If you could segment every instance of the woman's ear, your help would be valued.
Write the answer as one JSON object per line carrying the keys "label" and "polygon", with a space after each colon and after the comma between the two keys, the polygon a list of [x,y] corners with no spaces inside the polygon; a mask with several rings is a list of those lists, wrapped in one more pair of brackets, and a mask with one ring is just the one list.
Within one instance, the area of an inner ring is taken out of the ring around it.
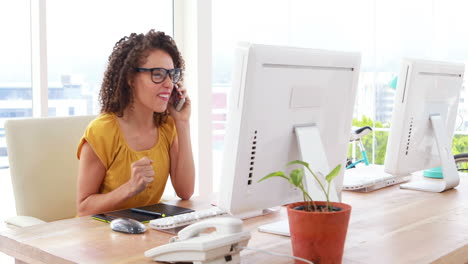
{"label": "woman's ear", "polygon": [[127,84],[130,86],[128,87],[133,87],[134,80],[134,76],[129,73],[128,73],[126,77],[128,78],[126,78],[127,80]]}

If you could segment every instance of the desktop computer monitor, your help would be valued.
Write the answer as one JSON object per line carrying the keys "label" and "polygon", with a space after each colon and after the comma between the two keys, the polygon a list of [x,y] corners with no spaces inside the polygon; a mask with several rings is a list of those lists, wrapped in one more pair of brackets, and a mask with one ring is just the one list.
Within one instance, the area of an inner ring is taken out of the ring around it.
{"label": "desktop computer monitor", "polygon": [[408,59],[403,61],[402,67],[399,76],[398,84],[395,96],[393,113],[384,166],[385,172],[397,176],[404,176],[414,172],[442,165],[443,179],[435,180],[423,178],[419,181],[413,180],[407,184],[399,185],[403,188],[436,192],[440,192],[458,186],[459,178],[452,152],[451,147],[464,71],[464,64],[420,60]]}
{"label": "desktop computer monitor", "polygon": [[[345,164],[360,66],[360,54],[356,53],[327,51],[311,49],[249,44],[243,44],[237,48],[232,87],[230,95],[223,166],[223,173],[220,180],[220,190],[218,206],[241,218],[247,218],[262,214],[265,209],[303,200],[300,191],[290,186],[284,179],[274,178],[258,183],[259,179],[272,172],[284,169],[288,162],[298,159],[308,162],[314,171],[327,175],[337,164]],[[314,200],[325,200],[324,196],[312,177],[306,174],[306,187]],[[343,170],[334,180],[335,185],[331,187],[332,200],[339,201],[343,176]]]}

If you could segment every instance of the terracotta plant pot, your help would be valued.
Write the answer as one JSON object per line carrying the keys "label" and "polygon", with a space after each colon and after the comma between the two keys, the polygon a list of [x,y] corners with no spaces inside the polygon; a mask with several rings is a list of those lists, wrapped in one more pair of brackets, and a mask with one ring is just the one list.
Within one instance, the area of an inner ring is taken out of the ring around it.
{"label": "terracotta plant pot", "polygon": [[[342,262],[342,258],[351,210],[351,206],[343,203],[331,203],[335,207],[341,208],[341,211],[325,212],[309,212],[302,210],[296,210],[292,208],[304,205],[304,202],[289,204],[287,207],[292,246],[294,256],[303,258],[311,261],[315,264],[338,264]],[[318,205],[326,205],[326,202],[314,202]],[[297,260],[295,263],[300,264],[305,262]]]}

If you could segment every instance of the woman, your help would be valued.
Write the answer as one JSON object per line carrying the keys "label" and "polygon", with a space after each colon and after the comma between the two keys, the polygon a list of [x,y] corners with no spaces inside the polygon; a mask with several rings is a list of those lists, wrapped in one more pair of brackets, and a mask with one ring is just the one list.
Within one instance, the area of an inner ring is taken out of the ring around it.
{"label": "woman", "polygon": [[[77,155],[80,162],[78,179],[77,202],[78,215],[81,216],[158,203],[163,193],[169,173],[176,194],[182,199],[189,199],[194,191],[194,164],[191,146],[189,120],[191,111],[190,100],[181,82],[183,70],[185,66],[184,61],[173,39],[162,32],[152,30],[145,34],[137,34],[133,33],[117,42],[109,58],[100,93],[101,115],[90,123],[78,147]],[[176,111],[173,105],[174,98],[170,96],[177,83],[179,88],[177,95],[187,101],[180,111]]]}

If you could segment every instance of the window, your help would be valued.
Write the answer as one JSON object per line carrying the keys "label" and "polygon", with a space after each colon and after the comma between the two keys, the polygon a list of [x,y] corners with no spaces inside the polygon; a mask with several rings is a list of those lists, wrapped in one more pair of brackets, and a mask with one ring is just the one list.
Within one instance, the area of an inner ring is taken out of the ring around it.
{"label": "window", "polygon": [[[425,59],[455,61],[462,62],[468,58],[468,35],[459,33],[464,32],[468,19],[462,12],[468,8],[468,3],[459,0],[444,1],[440,0],[392,1],[376,0],[356,1],[310,1],[302,0],[280,1],[254,1],[240,0],[235,2],[229,1],[213,1],[213,107],[213,165],[214,185],[217,189],[221,170],[224,140],[224,124],[229,117],[226,110],[225,97],[229,95],[234,50],[236,42],[245,41],[256,43],[292,46],[322,49],[360,52],[362,56],[361,71],[354,113],[353,125],[359,126],[372,125],[374,131],[365,145],[370,160],[381,165],[384,159],[393,106],[394,90],[390,84],[398,75],[402,58],[409,57]],[[463,91],[459,109],[460,117],[457,123],[457,134],[467,130],[468,123],[466,102]],[[258,12],[258,10],[268,10],[268,12]],[[222,112],[226,119],[220,118]],[[461,140],[467,137],[457,137]],[[454,150],[455,155],[460,150]]]}
{"label": "window", "polygon": [[[95,114],[99,113],[98,96],[101,82],[108,58],[115,43],[121,38],[133,32],[140,33],[145,33],[153,28],[173,35],[173,0],[143,0],[133,4],[123,0],[113,1],[71,1],[48,0],[43,8],[46,8],[46,26],[48,89],[47,116],[62,116]],[[34,35],[30,26],[32,13],[38,10],[31,10],[31,0],[19,0],[0,3],[0,32],[3,37],[0,43],[1,71],[8,74],[0,74],[0,132],[0,168],[8,167],[8,163],[4,130],[4,121],[9,118],[26,117],[33,116],[32,102],[34,92],[40,87],[32,87],[31,69],[36,66],[31,64],[31,36]]]}
{"label": "window", "polygon": [[[370,1],[340,1],[341,8],[336,9],[336,1],[250,1],[242,0],[233,2],[219,1],[213,1],[213,142],[213,159],[214,190],[218,187],[221,173],[224,143],[224,135],[226,119],[229,119],[226,108],[227,97],[231,84],[231,69],[233,65],[234,51],[237,42],[244,41],[263,44],[267,44],[351,51],[359,51],[368,55],[368,59],[363,59],[363,65],[369,66],[361,68],[367,70],[371,68],[373,49],[370,49],[374,33],[371,22],[373,18],[371,11],[372,6]],[[360,88],[364,89],[370,86],[371,78],[367,77],[360,80]],[[268,8],[268,12],[257,12]],[[220,120],[220,113],[223,114],[224,119]],[[364,77],[370,73],[363,72]],[[349,12],[350,8],[354,12]],[[241,18],[237,14],[242,14]]]}
{"label": "window", "polygon": [[173,13],[171,0],[145,0],[134,2],[109,0],[99,1],[86,0],[82,1],[71,1],[47,0],[47,37],[49,105],[56,109],[54,116],[97,114],[100,110],[98,99],[99,91],[107,61],[115,43],[123,37],[133,33],[145,33],[152,29],[163,31],[173,36]]}
{"label": "window", "polygon": [[0,56],[1,60],[0,67],[0,71],[4,74],[0,74],[0,168],[8,168],[4,123],[6,119],[20,117],[28,117],[32,116],[31,62],[30,33],[30,5],[29,0],[19,0],[17,1],[0,1],[0,32],[2,38],[0,42]]}

